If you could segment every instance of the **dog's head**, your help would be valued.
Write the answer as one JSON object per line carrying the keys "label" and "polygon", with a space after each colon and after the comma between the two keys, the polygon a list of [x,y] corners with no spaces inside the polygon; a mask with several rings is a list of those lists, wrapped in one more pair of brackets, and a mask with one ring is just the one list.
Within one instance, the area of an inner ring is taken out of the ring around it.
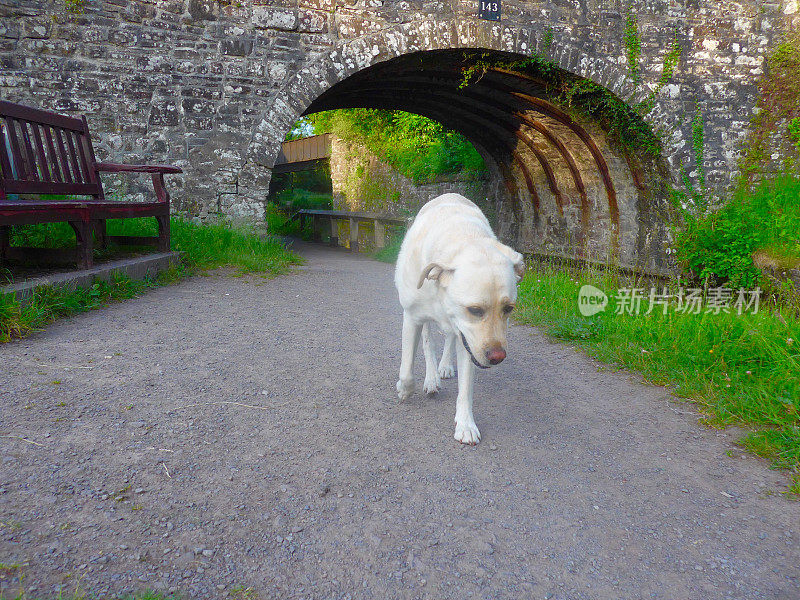
{"label": "dog's head", "polygon": [[420,275],[418,288],[430,280],[438,287],[441,304],[476,364],[484,368],[498,364],[506,358],[508,319],[517,302],[517,284],[524,272],[524,262],[521,254],[495,240],[488,240],[484,243],[472,245],[463,250],[447,264],[430,263]]}

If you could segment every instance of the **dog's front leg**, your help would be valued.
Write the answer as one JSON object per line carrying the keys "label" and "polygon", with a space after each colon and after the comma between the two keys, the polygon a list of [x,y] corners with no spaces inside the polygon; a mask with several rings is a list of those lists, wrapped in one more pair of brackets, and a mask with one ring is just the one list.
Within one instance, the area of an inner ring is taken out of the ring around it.
{"label": "dog's front leg", "polygon": [[396,386],[399,399],[402,401],[407,399],[413,394],[414,390],[413,365],[421,331],[422,325],[414,321],[407,311],[404,311],[402,331],[402,342],[401,361],[399,375],[399,379]]}
{"label": "dog's front leg", "polygon": [[423,386],[423,390],[426,394],[431,395],[437,393],[441,386],[441,380],[438,374],[433,343],[431,336],[431,322],[426,322],[422,327],[422,343],[426,366],[425,380]]}
{"label": "dog's front leg", "polygon": [[444,349],[438,368],[438,373],[441,379],[445,379],[453,377],[455,374],[455,369],[453,363],[453,356],[456,340],[456,334],[452,334],[448,333],[444,345]]}
{"label": "dog's front leg", "polygon": [[474,420],[473,413],[473,391],[475,368],[467,351],[463,344],[459,341],[457,345],[458,391],[455,419],[455,439],[465,444],[476,445],[480,440],[480,433]]}

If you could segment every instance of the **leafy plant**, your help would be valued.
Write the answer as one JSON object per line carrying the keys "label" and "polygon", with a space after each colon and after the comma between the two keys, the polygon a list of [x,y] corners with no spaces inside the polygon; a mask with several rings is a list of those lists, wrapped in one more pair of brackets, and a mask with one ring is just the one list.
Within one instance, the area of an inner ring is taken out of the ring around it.
{"label": "leafy plant", "polygon": [[800,153],[800,116],[793,118],[788,127],[790,139],[798,153]]}
{"label": "leafy plant", "polygon": [[716,212],[698,216],[688,211],[684,212],[684,225],[676,232],[675,243],[678,260],[698,278],[715,284],[724,283],[729,286],[752,287],[758,283],[760,272],[753,259],[754,253],[759,250],[800,261],[800,201],[800,179],[785,176],[764,182],[752,192],[741,190],[726,205]]}

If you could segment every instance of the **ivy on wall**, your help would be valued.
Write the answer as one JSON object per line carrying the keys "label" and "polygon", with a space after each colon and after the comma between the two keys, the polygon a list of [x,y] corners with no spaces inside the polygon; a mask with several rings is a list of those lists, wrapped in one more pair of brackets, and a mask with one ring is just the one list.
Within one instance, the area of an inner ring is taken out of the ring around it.
{"label": "ivy on wall", "polygon": [[641,81],[641,76],[639,68],[639,61],[641,53],[641,42],[638,31],[638,17],[629,4],[626,9],[624,30],[623,31],[623,39],[626,50],[626,54],[630,77],[638,85]]}

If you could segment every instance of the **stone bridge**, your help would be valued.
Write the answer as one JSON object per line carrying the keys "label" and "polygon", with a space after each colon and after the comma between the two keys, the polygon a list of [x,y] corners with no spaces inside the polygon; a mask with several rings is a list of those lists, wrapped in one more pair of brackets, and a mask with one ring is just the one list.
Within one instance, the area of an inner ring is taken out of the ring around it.
{"label": "stone bridge", "polygon": [[[463,133],[483,155],[494,179],[500,235],[523,249],[603,258],[616,253],[626,264],[663,265],[668,215],[667,184],[680,182],[682,169],[697,183],[702,175],[710,189],[723,192],[735,177],[738,153],[756,104],[758,79],[763,73],[765,56],[784,32],[798,26],[798,1],[598,0],[507,1],[500,22],[477,20],[477,1],[305,0],[212,1],[196,0],[0,0],[0,93],[3,98],[56,110],[88,113],[102,159],[164,161],[181,165],[186,173],[175,196],[178,209],[203,217],[213,213],[258,220],[262,217],[270,177],[284,136],[300,115],[333,108],[366,107],[401,109],[429,116]],[[511,63],[537,53],[559,72],[593,81],[630,105],[638,105],[658,90],[653,107],[643,118],[658,138],[660,158],[650,161],[617,145],[606,123],[574,112],[542,81],[514,69],[492,68],[463,87],[463,69],[476,61]],[[666,57],[676,41],[682,50],[673,76],[659,85]],[[699,110],[704,122],[704,152],[696,152],[691,123]]]}

